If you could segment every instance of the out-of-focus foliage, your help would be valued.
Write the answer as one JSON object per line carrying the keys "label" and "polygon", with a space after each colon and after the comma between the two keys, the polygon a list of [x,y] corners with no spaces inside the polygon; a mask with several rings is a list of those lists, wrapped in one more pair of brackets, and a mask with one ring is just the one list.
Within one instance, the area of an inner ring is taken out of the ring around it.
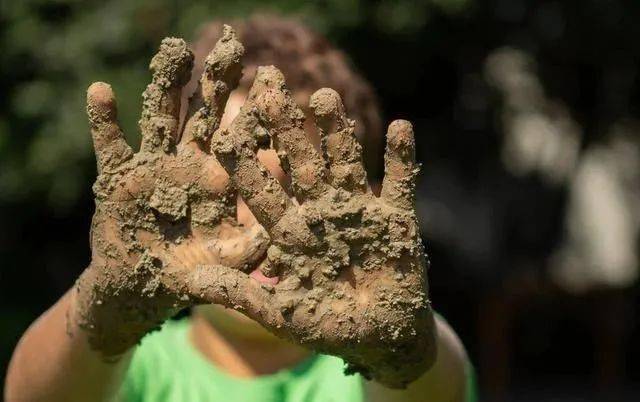
{"label": "out-of-focus foliage", "polygon": [[62,214],[73,205],[94,173],[90,139],[84,112],[85,88],[93,81],[99,80],[111,83],[117,92],[121,122],[132,144],[137,144],[137,120],[140,107],[140,94],[148,82],[147,63],[162,37],[169,35],[191,38],[199,25],[213,18],[244,16],[257,11],[272,11],[303,16],[313,15],[311,24],[328,35],[369,20],[390,32],[408,32],[423,27],[433,9],[451,13],[460,12],[470,0],[394,1],[385,0],[372,3],[358,0],[331,0],[320,2],[305,2],[281,0],[262,1],[257,9],[255,1],[149,0],[138,1],[22,0],[2,2],[0,46],[3,54],[0,60],[0,83],[3,95],[0,105],[0,202],[15,202],[36,195],[45,198],[50,206]]}

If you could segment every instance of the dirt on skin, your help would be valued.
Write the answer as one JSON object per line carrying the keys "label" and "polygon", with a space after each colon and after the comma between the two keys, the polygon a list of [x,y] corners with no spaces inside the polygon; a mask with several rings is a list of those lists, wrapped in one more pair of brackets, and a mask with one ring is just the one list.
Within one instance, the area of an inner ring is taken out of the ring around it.
{"label": "dirt on skin", "polygon": [[[426,278],[427,264],[414,209],[414,183],[418,168],[414,159],[414,139],[411,124],[397,120],[389,126],[382,195],[376,198],[367,185],[360,147],[355,138],[353,121],[347,118],[338,93],[330,89],[320,89],[309,102],[322,138],[322,155],[305,139],[304,115],[285,87],[283,75],[274,67],[260,67],[246,103],[229,128],[216,131],[229,93],[238,83],[243,48],[227,26],[224,35],[208,59],[198,95],[193,98],[181,142],[177,141],[180,89],[188,79],[193,57],[181,39],[165,39],[151,64],[153,81],[145,91],[141,127],[143,137],[141,151],[134,155],[125,143],[115,120],[115,102],[107,84],[94,84],[88,93],[88,109],[100,171],[95,187],[96,212],[92,226],[93,262],[78,282],[78,323],[90,333],[92,345],[108,356],[119,355],[181,307],[197,303],[217,303],[239,310],[280,336],[313,349],[345,358],[348,372],[357,372],[391,387],[402,388],[425,372],[435,359],[435,331]],[[266,131],[285,171],[291,176],[292,200],[278,182],[256,158],[257,147],[264,144]],[[235,190],[239,192],[261,225],[247,230],[234,225]],[[260,268],[266,276],[279,276],[276,286],[258,283],[243,272],[263,256],[266,248],[266,259]]]}

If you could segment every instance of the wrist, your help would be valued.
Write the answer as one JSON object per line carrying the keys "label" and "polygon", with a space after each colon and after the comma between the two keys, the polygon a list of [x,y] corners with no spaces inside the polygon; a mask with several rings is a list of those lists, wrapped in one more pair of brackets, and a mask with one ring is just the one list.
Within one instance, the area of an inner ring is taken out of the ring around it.
{"label": "wrist", "polygon": [[114,291],[111,285],[100,279],[100,270],[91,265],[79,277],[71,293],[71,298],[67,315],[67,332],[72,336],[79,334],[85,337],[91,348],[101,354],[105,360],[114,361],[124,355],[141,340],[144,335],[156,326],[146,317],[137,310],[139,301],[134,299],[129,292]]}

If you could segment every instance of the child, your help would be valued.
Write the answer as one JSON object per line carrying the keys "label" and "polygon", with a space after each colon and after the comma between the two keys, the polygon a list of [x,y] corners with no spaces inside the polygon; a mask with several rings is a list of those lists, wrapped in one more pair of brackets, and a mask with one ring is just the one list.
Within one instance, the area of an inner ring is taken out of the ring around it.
{"label": "child", "polygon": [[[140,155],[134,155],[120,137],[115,117],[114,95],[106,84],[93,84],[88,93],[88,106],[100,172],[95,188],[98,200],[92,228],[93,262],[78,282],[78,291],[70,291],[32,325],[16,348],[7,377],[6,400],[86,401],[90,400],[199,401],[473,401],[468,359],[454,331],[436,315],[434,330],[428,308],[416,308],[417,327],[423,329],[404,358],[398,351],[387,359],[407,358],[402,367],[416,367],[417,378],[405,389],[392,389],[378,383],[394,386],[404,385],[406,374],[387,368],[388,361],[371,363],[355,347],[345,349],[344,341],[327,342],[328,330],[320,329],[321,339],[305,342],[319,349],[346,356],[350,368],[375,379],[368,382],[358,375],[345,375],[341,358],[318,354],[277,337],[252,320],[233,310],[207,303],[194,307],[190,318],[166,322],[159,331],[143,336],[181,307],[213,301],[240,310],[276,332],[285,330],[280,317],[299,309],[279,302],[274,314],[256,295],[266,289],[282,289],[288,278],[278,271],[275,254],[288,252],[269,245],[263,226],[278,245],[271,219],[280,202],[267,211],[259,208],[258,196],[243,186],[257,178],[229,168],[252,162],[225,159],[225,147],[234,137],[220,137],[248,124],[251,114],[241,107],[251,101],[260,110],[259,100],[248,95],[258,66],[273,64],[282,70],[297,104],[307,106],[314,90],[329,86],[339,92],[351,117],[356,117],[355,134],[364,145],[364,161],[374,193],[381,132],[379,113],[372,89],[348,66],[343,55],[299,23],[265,15],[235,24],[244,45],[244,79],[236,70],[234,40],[228,30],[206,63],[202,60],[220,37],[221,23],[207,26],[195,46],[195,67],[207,65],[201,88],[196,89],[197,69],[183,93],[202,93],[180,114],[180,86],[186,82],[184,70],[164,68],[177,65],[189,70],[192,63],[179,40],[166,40],[151,65],[154,80],[145,93],[141,126],[143,137]],[[307,176],[301,175],[291,154],[292,168],[283,169],[274,149],[260,149],[256,157],[285,188],[294,190],[297,201],[281,200],[292,208],[313,190]],[[330,133],[347,120],[337,105],[329,123],[322,121],[320,94],[337,102],[333,91],[314,95],[317,125]],[[343,286],[357,297],[365,297],[358,277],[342,278],[352,269],[349,261],[342,272],[328,275],[330,286]],[[220,164],[200,150],[212,148],[247,202],[237,201],[237,226],[233,221],[235,192]],[[214,264],[244,269],[251,279],[241,281],[223,269],[200,272],[202,266]],[[365,172],[356,166],[349,174],[362,180],[344,185],[367,192]],[[320,138],[312,124],[304,124],[307,139],[319,148]],[[299,343],[311,338],[308,332],[279,332]],[[171,244],[140,234],[149,226]],[[327,317],[337,314],[339,303],[332,300]],[[359,148],[346,137],[343,144],[356,153]],[[407,125],[395,124],[398,135],[406,135]],[[185,186],[163,185],[165,177]],[[211,131],[219,125],[222,129],[211,140]],[[330,171],[336,187],[338,170]],[[331,155],[331,140],[323,148]],[[261,138],[257,124],[252,133]],[[314,152],[309,148],[308,159],[313,160]],[[167,267],[191,267],[187,271]],[[358,232],[368,228],[355,225]],[[404,161],[397,167],[402,174]],[[411,284],[411,271],[405,280]],[[239,79],[238,89],[230,92]]]}

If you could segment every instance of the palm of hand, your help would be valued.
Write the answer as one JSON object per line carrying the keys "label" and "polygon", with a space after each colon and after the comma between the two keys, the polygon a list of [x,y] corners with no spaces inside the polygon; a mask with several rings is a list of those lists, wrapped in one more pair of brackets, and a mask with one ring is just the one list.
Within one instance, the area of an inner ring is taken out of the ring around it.
{"label": "palm of hand", "polygon": [[307,238],[296,238],[285,230],[282,235],[290,240],[281,242],[276,238],[268,251],[268,263],[280,276],[281,280],[274,290],[283,319],[280,324],[295,341],[329,353],[340,355],[349,363],[349,369],[392,386],[401,386],[427,368],[432,350],[430,307],[426,295],[423,272],[425,264],[415,216],[386,204],[370,193],[355,195],[340,191],[332,191],[317,201],[307,201],[298,212],[298,219],[310,228]]}
{"label": "palm of hand", "polygon": [[[189,269],[199,264],[218,264],[240,268],[252,258],[256,258],[257,249],[251,249],[251,255],[244,253],[233,254],[228,247],[223,247],[226,241],[250,240],[241,236],[243,230],[236,226],[234,219],[236,195],[226,174],[216,160],[195,146],[178,146],[174,154],[155,153],[142,151],[123,163],[114,171],[102,172],[94,186],[97,202],[92,242],[95,257],[113,257],[128,266],[135,265],[143,253],[147,253],[157,259],[170,270]],[[256,228],[252,228],[250,234],[259,235]]]}

